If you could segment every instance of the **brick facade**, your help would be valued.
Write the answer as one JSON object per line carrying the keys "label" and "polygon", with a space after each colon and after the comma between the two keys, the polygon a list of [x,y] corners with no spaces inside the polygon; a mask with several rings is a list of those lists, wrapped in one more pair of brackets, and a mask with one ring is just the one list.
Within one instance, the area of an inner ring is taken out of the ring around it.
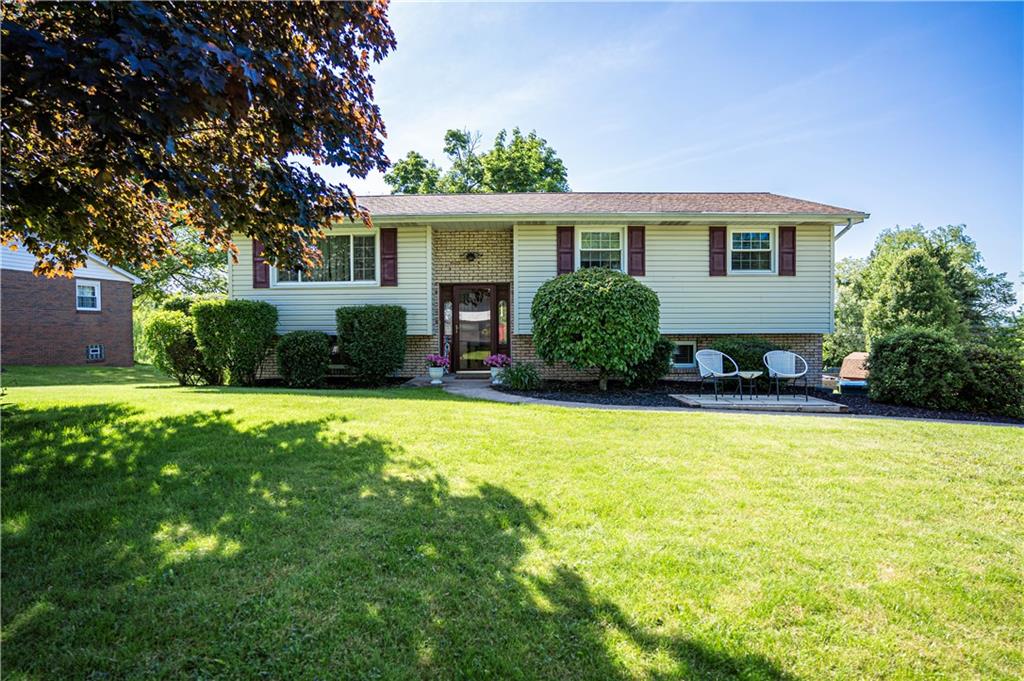
{"label": "brick facade", "polygon": [[[132,283],[107,280],[101,280],[101,311],[76,311],[76,287],[74,279],[37,277],[30,272],[4,269],[0,273],[2,292],[0,310],[0,359],[4,364],[53,365],[100,364],[118,366],[131,366],[133,362]],[[86,346],[100,343],[104,350],[104,360],[87,363]]]}
{"label": "brick facade", "polygon": [[[536,356],[531,335],[512,335],[512,354],[514,363],[523,362],[533,364],[543,378],[550,380],[596,380],[597,376],[596,372],[579,372],[562,363],[548,364]],[[802,356],[807,360],[809,383],[813,386],[820,386],[822,369],[822,334],[778,334],[772,335],[760,334],[759,337]],[[697,351],[709,347],[720,335],[689,335],[667,334],[666,338],[675,341],[695,341]],[[666,378],[677,380],[699,380],[697,369],[673,369]]]}

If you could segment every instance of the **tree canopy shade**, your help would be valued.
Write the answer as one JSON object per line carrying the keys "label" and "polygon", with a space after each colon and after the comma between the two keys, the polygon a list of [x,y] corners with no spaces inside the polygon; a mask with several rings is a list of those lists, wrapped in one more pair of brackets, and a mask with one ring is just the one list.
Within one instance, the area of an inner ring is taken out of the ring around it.
{"label": "tree canopy shade", "polygon": [[416,151],[410,151],[405,158],[395,163],[385,177],[394,194],[546,192],[569,192],[566,168],[556,152],[534,130],[524,136],[519,128],[513,128],[510,139],[506,130],[499,131],[491,150],[483,153],[478,152],[480,134],[464,130],[448,129],[444,139],[444,151],[450,163],[450,168],[446,171]]}
{"label": "tree canopy shade", "polygon": [[293,159],[304,156],[319,164],[344,166],[357,178],[389,166],[383,150],[384,126],[373,98],[373,79],[368,69],[396,47],[386,16],[387,0],[365,3],[260,3],[238,2],[27,3],[5,4],[3,21],[2,232],[4,242],[17,236],[38,259],[37,273],[68,274],[89,249],[117,264],[143,266],[176,254],[175,226],[193,228],[206,248],[228,250],[232,231],[247,234],[263,241],[266,257],[285,267],[310,266],[320,257],[314,243],[333,217],[370,220],[346,185],[330,183]]}

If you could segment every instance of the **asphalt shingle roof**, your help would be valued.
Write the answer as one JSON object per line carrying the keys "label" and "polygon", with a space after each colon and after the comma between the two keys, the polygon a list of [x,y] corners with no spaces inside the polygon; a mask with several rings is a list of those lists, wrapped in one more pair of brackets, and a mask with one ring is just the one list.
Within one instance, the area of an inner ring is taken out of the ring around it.
{"label": "asphalt shingle roof", "polygon": [[697,214],[806,215],[867,216],[858,211],[770,193],[608,193],[570,192],[564,193],[385,195],[359,197],[359,202],[375,216],[486,216],[543,214],[570,215],[666,213]]}

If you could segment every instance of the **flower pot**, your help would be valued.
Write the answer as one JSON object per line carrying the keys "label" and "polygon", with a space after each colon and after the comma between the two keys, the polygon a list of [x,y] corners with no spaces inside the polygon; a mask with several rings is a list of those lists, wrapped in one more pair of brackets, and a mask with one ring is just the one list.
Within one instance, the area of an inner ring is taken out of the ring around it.
{"label": "flower pot", "polygon": [[503,368],[499,367],[491,367],[490,369],[491,383],[494,385],[502,385],[501,375]]}
{"label": "flower pot", "polygon": [[431,379],[431,385],[442,385],[442,378],[444,374],[444,367],[428,367],[428,374]]}

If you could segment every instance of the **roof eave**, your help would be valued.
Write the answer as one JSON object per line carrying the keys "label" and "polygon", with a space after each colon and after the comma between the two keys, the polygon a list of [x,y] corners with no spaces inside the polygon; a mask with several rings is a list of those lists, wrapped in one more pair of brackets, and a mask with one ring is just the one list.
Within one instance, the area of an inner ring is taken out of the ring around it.
{"label": "roof eave", "polygon": [[701,222],[737,220],[750,221],[762,220],[781,221],[821,222],[835,224],[851,221],[855,224],[862,222],[871,216],[867,213],[855,212],[833,213],[748,213],[636,212],[596,213],[455,213],[403,214],[371,213],[372,220],[379,222],[515,222],[525,221],[564,222],[578,222],[582,220],[667,221],[697,221]]}

